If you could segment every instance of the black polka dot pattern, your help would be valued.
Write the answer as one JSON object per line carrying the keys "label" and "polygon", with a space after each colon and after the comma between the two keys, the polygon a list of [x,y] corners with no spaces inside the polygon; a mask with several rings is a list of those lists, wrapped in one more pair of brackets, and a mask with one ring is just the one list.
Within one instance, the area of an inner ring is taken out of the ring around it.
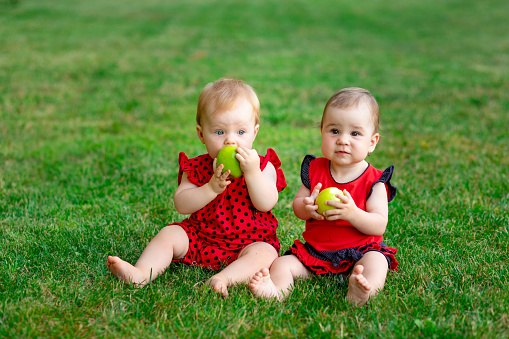
{"label": "black polka dot pattern", "polygon": [[[223,265],[228,264],[235,260],[242,249],[249,244],[258,241],[269,243],[279,252],[280,246],[276,231],[278,223],[272,212],[260,212],[256,210],[250,200],[245,181],[243,176],[232,180],[231,184],[227,186],[226,190],[204,207],[183,221],[178,223],[187,233],[190,245],[187,255],[179,261],[189,264],[216,270],[220,269]],[[179,157],[180,170],[179,171],[179,185],[183,174],[186,173],[190,182],[198,186],[208,183],[213,173],[213,159],[207,154],[188,159],[182,151]],[[267,156],[260,156],[260,167],[263,171],[269,160],[276,169],[278,192],[287,187],[284,175],[280,168],[281,164],[274,150],[268,149]]]}

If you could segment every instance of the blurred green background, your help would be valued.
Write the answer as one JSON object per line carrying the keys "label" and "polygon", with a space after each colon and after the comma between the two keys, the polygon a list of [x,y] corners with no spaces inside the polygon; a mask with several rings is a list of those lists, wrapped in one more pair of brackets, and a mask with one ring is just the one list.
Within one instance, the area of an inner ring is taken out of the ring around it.
{"label": "blurred green background", "polygon": [[[0,1],[0,337],[126,337],[146,335],[161,337],[423,337],[502,337],[509,327],[507,293],[509,220],[508,216],[509,44],[506,19],[509,8],[507,1],[373,1],[217,1],[206,0],[184,1],[56,1]],[[350,306],[343,300],[347,288],[323,277],[297,283],[295,293],[284,303],[253,299],[245,286],[234,287],[231,298],[222,300],[200,284],[213,273],[177,265],[140,292],[117,282],[105,267],[106,255],[115,254],[134,263],[149,240],[166,224],[184,218],[173,209],[173,194],[177,186],[178,151],[194,157],[205,152],[194,131],[197,99],[204,85],[223,76],[239,77],[256,88],[261,104],[261,128],[254,146],[261,155],[271,146],[280,156],[289,186],[282,193],[274,211],[280,222],[279,234],[283,251],[301,234],[304,224],[292,215],[291,204],[300,184],[299,167],[305,153],[320,155],[319,123],[326,100],[340,88],[354,86],[366,88],[377,98],[381,109],[382,139],[369,161],[379,169],[395,164],[394,183],[400,191],[390,206],[390,222],[385,237],[388,246],[399,248],[400,271],[389,275],[385,291],[361,310]]]}

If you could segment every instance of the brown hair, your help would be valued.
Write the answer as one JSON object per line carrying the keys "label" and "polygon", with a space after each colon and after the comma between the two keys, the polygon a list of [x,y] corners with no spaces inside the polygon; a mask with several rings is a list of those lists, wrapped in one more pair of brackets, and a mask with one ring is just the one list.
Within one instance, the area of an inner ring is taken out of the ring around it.
{"label": "brown hair", "polygon": [[323,123],[324,117],[326,112],[329,107],[333,107],[338,108],[343,110],[347,110],[356,107],[360,104],[363,103],[367,104],[371,111],[372,118],[374,129],[374,133],[378,133],[379,129],[379,108],[376,99],[372,96],[370,92],[366,90],[361,88],[352,87],[340,90],[330,97],[326,105],[323,112],[322,119],[320,127],[323,127]]}
{"label": "brown hair", "polygon": [[255,124],[259,124],[260,119],[259,114],[260,104],[257,96],[253,88],[241,80],[230,78],[220,78],[220,79],[212,83],[207,84],[202,91],[199,98],[198,103],[196,119],[197,124],[201,125],[202,116],[206,114],[213,114],[219,111],[226,111],[233,108],[239,98],[244,98],[252,105],[255,118]]}

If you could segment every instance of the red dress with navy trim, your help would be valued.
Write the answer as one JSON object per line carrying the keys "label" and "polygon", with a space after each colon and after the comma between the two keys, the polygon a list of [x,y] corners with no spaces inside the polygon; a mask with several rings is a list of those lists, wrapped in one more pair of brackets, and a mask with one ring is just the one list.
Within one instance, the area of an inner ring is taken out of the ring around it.
{"label": "red dress with navy trim", "polygon": [[[398,249],[386,247],[383,243],[383,236],[374,236],[361,233],[347,221],[339,220],[334,221],[310,219],[306,221],[306,229],[303,234],[306,244],[296,240],[290,251],[294,254],[309,268],[317,274],[336,273],[342,273],[348,271],[363,254],[372,250],[381,251],[389,260],[391,269],[397,270],[398,263],[394,256]],[[372,192],[373,187],[377,182],[382,182],[386,185],[388,202],[392,200],[396,194],[396,188],[390,184],[393,170],[393,166],[388,167],[385,171],[378,170],[369,164],[364,172],[356,179],[347,183],[337,183],[332,176],[330,170],[330,161],[325,157],[317,158],[309,154],[303,161],[301,173],[303,184],[311,190],[319,183],[322,183],[322,189],[330,187],[336,187],[342,190],[346,189],[351,195],[357,207],[365,211],[366,203]],[[328,260],[339,255],[339,260]]]}
{"label": "red dress with navy trim", "polygon": [[[226,189],[207,205],[180,222],[171,225],[180,225],[186,232],[189,239],[189,250],[185,257],[176,261],[207,268],[217,270],[237,259],[239,252],[247,245],[254,242],[265,242],[271,245],[279,252],[280,244],[276,234],[278,222],[271,211],[265,212],[258,211],[251,202],[245,181],[244,176],[232,180]],[[178,183],[180,184],[183,173],[186,173],[189,181],[197,186],[201,186],[208,183],[213,173],[213,159],[207,154],[189,159],[182,151],[178,156],[180,165]],[[287,186],[281,166],[281,162],[273,149],[267,149],[267,156],[260,156],[260,168],[262,172],[270,161],[276,170],[277,178],[277,190],[281,191]]]}

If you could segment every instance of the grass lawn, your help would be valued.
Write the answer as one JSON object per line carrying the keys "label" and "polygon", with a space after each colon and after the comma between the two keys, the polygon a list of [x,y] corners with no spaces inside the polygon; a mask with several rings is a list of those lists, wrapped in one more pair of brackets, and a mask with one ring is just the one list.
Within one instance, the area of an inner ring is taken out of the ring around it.
{"label": "grass lawn", "polygon": [[[0,337],[345,337],[503,337],[509,332],[509,213],[509,42],[507,34],[508,1],[492,0],[297,1],[123,0],[55,1],[20,0],[0,2]],[[244,79],[256,89],[261,102],[262,123],[255,146],[261,155],[271,146],[281,158],[288,185],[273,211],[280,221],[279,234],[283,251],[302,233],[303,223],[294,216],[290,205],[300,185],[299,166],[305,154],[321,155],[318,123],[326,100],[339,88],[354,86],[368,88],[381,106],[382,139],[369,161],[377,168],[395,165],[394,184],[400,189],[390,207],[390,220],[384,241],[399,250],[400,271],[389,274],[385,291],[363,308],[352,307],[345,301],[346,287],[324,277],[297,282],[294,293],[283,303],[254,299],[245,285],[234,287],[225,301],[202,285],[213,272],[176,265],[142,291],[120,283],[106,270],[105,259],[112,253],[134,263],[149,240],[166,224],[184,218],[173,209],[173,195],[177,187],[178,151],[193,157],[206,152],[195,133],[196,102],[203,85],[224,75]]]}

